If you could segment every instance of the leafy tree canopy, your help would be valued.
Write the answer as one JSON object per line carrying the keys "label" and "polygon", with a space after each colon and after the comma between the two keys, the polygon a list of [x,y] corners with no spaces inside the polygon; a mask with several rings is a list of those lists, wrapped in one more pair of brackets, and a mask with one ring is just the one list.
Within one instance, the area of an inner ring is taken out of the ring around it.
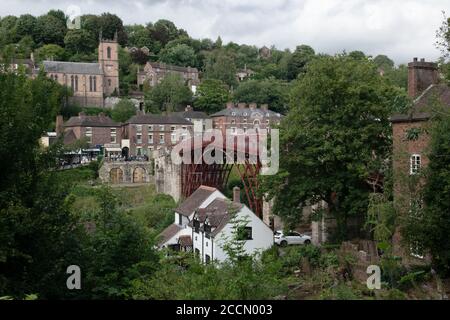
{"label": "leafy tree canopy", "polygon": [[383,161],[388,157],[390,150],[390,128],[388,119],[395,101],[401,93],[380,76],[375,65],[368,60],[358,60],[344,54],[333,57],[324,56],[311,61],[306,73],[294,85],[292,93],[290,111],[283,121],[280,139],[280,173],[263,180],[264,190],[268,192],[270,197],[275,197],[274,211],[284,217],[300,217],[302,207],[309,202],[313,203],[323,200],[328,204],[330,214],[337,219],[340,239],[345,237],[345,222],[348,216],[364,215],[367,210],[368,190],[366,180],[370,175],[381,170]]}

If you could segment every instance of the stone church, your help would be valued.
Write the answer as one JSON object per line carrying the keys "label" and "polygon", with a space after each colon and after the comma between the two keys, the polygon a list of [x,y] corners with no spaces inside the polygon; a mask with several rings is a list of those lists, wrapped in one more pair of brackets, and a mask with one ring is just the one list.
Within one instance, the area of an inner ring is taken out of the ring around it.
{"label": "stone church", "polygon": [[119,71],[118,50],[117,33],[112,40],[104,40],[100,34],[100,40],[98,50],[98,63],[85,63],[73,62],[51,61],[44,61],[43,66],[45,71],[48,76],[59,83],[72,89],[73,94],[69,99],[69,103],[85,107],[91,106],[100,107],[104,107],[104,98],[108,96],[119,94]]}

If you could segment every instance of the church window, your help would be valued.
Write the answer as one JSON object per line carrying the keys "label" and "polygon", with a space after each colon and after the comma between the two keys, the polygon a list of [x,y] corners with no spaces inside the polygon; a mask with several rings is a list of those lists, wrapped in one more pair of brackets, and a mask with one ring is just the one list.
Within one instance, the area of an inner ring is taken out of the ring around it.
{"label": "church window", "polygon": [[75,76],[75,87],[74,91],[78,91],[78,76]]}

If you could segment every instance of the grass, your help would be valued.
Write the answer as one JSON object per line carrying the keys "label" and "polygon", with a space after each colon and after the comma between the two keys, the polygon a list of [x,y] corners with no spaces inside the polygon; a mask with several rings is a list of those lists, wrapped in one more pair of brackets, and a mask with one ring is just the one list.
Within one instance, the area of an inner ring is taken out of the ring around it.
{"label": "grass", "polygon": [[[114,194],[118,201],[119,209],[124,210],[130,215],[136,218],[141,224],[146,226],[151,231],[158,233],[174,221],[174,210],[177,205],[171,196],[156,193],[154,185],[141,185],[137,186],[127,186],[111,188],[111,192]],[[74,186],[71,193],[75,199],[72,208],[74,211],[82,214],[91,212],[99,209],[99,204],[95,194],[97,187],[79,183]]]}

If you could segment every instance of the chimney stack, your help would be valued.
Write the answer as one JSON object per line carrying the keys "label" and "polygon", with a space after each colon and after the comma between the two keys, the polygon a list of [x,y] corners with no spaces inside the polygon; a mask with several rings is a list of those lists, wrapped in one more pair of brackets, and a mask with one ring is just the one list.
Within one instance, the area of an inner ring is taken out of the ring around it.
{"label": "chimney stack", "polygon": [[251,103],[250,102],[249,107],[251,110],[256,110],[257,108],[257,103]]}
{"label": "chimney stack", "polygon": [[86,116],[86,113],[84,112],[79,112],[78,116],[81,118],[82,117]]}
{"label": "chimney stack", "polygon": [[268,111],[268,104],[262,104],[261,107],[262,110],[264,111]]}
{"label": "chimney stack", "polygon": [[186,112],[192,111],[193,110],[191,106],[189,105],[187,105],[185,109]]}
{"label": "chimney stack", "polygon": [[233,189],[233,202],[238,203],[240,203],[240,188],[236,186]]}
{"label": "chimney stack", "polygon": [[408,95],[412,98],[416,98],[431,85],[437,84],[439,80],[439,75],[437,63],[427,62],[422,58],[419,62],[418,58],[414,58],[412,62],[408,64]]}
{"label": "chimney stack", "polygon": [[233,109],[234,107],[234,103],[232,102],[227,102],[226,107],[228,109]]}
{"label": "chimney stack", "polygon": [[61,135],[63,132],[63,116],[61,115],[57,115],[56,120],[56,129],[55,129],[57,136]]}
{"label": "chimney stack", "polygon": [[247,103],[238,103],[238,108],[241,109],[245,109],[247,105],[245,104]]}

